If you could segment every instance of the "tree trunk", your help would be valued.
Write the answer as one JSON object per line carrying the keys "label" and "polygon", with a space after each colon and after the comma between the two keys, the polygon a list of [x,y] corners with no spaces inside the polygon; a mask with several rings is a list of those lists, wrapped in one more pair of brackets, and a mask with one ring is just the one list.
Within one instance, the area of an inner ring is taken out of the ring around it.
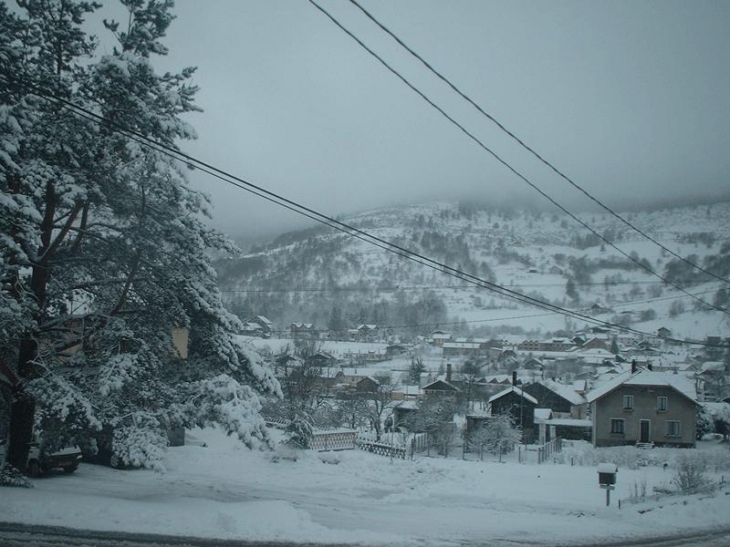
{"label": "tree trunk", "polygon": [[11,406],[11,417],[9,431],[9,443],[6,463],[21,471],[25,470],[29,451],[32,440],[35,405],[34,400],[21,392],[16,391],[20,388],[16,388],[15,399]]}
{"label": "tree trunk", "polygon": [[[28,332],[20,342],[17,373],[20,381],[14,386],[14,400],[11,406],[9,430],[9,444],[6,462],[20,470],[25,470],[32,439],[35,414],[35,402],[31,396],[24,392],[22,381],[36,377],[37,373],[34,362],[38,354],[37,332]],[[34,317],[36,325],[40,323],[45,311],[48,281],[50,277],[50,260],[56,203],[55,185],[49,181],[46,186],[45,200],[46,208],[41,225],[41,246],[38,253],[39,260],[34,264],[31,276],[30,290],[36,302],[37,310]]]}

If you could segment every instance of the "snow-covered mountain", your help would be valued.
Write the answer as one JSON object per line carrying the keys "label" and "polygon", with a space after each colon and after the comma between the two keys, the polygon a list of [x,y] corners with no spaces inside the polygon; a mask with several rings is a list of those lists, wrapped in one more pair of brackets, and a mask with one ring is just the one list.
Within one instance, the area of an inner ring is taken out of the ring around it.
{"label": "snow-covered mountain", "polygon": [[[533,298],[591,315],[607,322],[629,324],[637,330],[655,332],[664,325],[677,338],[699,338],[730,335],[728,316],[700,303],[728,306],[728,289],[725,283],[693,269],[609,214],[586,213],[579,218],[620,249],[625,255],[564,215],[507,208],[442,202],[389,208],[354,215],[342,220],[351,226],[443,264]],[[466,335],[541,335],[582,327],[579,321],[519,302],[418,263],[325,226],[287,233],[239,258],[218,262],[220,283],[231,309],[242,317],[263,314],[285,330],[291,322],[311,322],[322,328],[344,329],[367,323],[391,326],[399,336],[425,333],[439,327]],[[675,253],[727,279],[730,275],[730,203],[724,203],[621,214],[625,219]],[[638,262],[697,296],[696,300],[670,286],[641,267]]]}

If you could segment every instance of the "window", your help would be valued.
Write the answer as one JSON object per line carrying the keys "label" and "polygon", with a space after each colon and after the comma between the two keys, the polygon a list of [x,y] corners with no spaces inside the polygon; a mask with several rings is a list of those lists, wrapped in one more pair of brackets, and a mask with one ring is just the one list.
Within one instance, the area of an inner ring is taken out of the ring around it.
{"label": "window", "polygon": [[668,409],[668,397],[666,396],[658,396],[657,399],[657,410],[660,412],[666,412]]}
{"label": "window", "polygon": [[666,421],[666,437],[681,437],[681,421],[671,421]]}
{"label": "window", "polygon": [[624,410],[633,410],[634,406],[634,396],[632,395],[624,395],[623,398],[623,406]]}
{"label": "window", "polygon": [[619,434],[624,435],[624,419],[611,419],[611,431],[610,429],[611,434]]}

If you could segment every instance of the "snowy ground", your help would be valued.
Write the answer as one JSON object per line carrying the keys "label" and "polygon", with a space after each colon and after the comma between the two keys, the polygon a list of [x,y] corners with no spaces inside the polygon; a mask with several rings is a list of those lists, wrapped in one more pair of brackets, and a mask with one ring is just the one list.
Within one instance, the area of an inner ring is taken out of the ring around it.
{"label": "snowy ground", "polygon": [[593,541],[675,533],[689,529],[706,529],[730,524],[730,496],[727,489],[710,498],[672,496],[637,504],[627,503],[635,484],[647,483],[648,491],[671,482],[671,471],[655,465],[634,470],[620,468],[614,499],[624,499],[623,508],[605,506],[605,492],[598,487],[596,468],[554,464],[542,465],[420,457],[412,461],[393,460],[359,451],[328,453],[301,452],[298,461],[272,461],[271,453],[247,451],[235,440],[211,429],[189,435],[189,440],[208,443],[207,448],[193,444],[168,450],[165,474],[145,470],[119,471],[95,465],[82,465],[74,475],[57,474],[34,481],[35,489],[1,489],[0,494],[0,520],[6,521],[109,530],[188,535],[201,537],[399,545],[444,545],[495,540],[551,544],[574,541]]}

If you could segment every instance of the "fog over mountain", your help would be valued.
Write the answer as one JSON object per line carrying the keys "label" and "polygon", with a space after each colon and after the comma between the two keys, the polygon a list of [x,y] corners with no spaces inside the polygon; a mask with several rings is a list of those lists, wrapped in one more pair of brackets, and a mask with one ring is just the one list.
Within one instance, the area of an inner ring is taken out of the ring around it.
{"label": "fog over mountain", "polygon": [[[357,229],[465,273],[535,300],[652,334],[662,325],[673,330],[678,338],[701,339],[708,335],[730,335],[728,316],[711,308],[728,306],[728,286],[695,269],[606,213],[582,213],[579,218],[622,252],[558,214],[533,209],[468,202],[439,202],[387,208],[345,217],[343,221]],[[430,268],[319,224],[303,230],[286,233],[265,244],[252,247],[244,256],[219,261],[219,281],[230,309],[243,319],[260,313],[270,318],[285,332],[291,322],[312,322],[323,328],[342,330],[366,323],[390,326],[394,337],[408,339],[444,327],[464,335],[543,335],[582,327],[581,320],[548,311],[444,273],[441,267]],[[632,224],[673,252],[727,279],[730,274],[730,202],[622,213]]]}
{"label": "fog over mountain", "polygon": [[[481,107],[584,188],[612,207],[644,206],[656,200],[676,202],[713,198],[728,189],[730,126],[730,3],[702,1],[530,3],[472,0],[455,3],[432,0],[368,0],[361,5]],[[408,87],[309,2],[217,0],[209,4],[185,1],[175,3],[176,20],[165,40],[171,54],[157,62],[164,71],[196,66],[197,102],[203,111],[186,117],[198,131],[198,141],[184,145],[186,151],[239,177],[332,216],[397,204],[412,204],[438,199],[467,199],[547,202]],[[572,209],[584,210],[590,203],[462,99],[349,2],[323,0],[318,4],[464,128],[545,192]],[[304,225],[296,215],[195,170],[190,175],[195,186],[213,197],[213,222],[232,235],[255,239]],[[114,17],[114,5],[108,5],[89,24]]]}

